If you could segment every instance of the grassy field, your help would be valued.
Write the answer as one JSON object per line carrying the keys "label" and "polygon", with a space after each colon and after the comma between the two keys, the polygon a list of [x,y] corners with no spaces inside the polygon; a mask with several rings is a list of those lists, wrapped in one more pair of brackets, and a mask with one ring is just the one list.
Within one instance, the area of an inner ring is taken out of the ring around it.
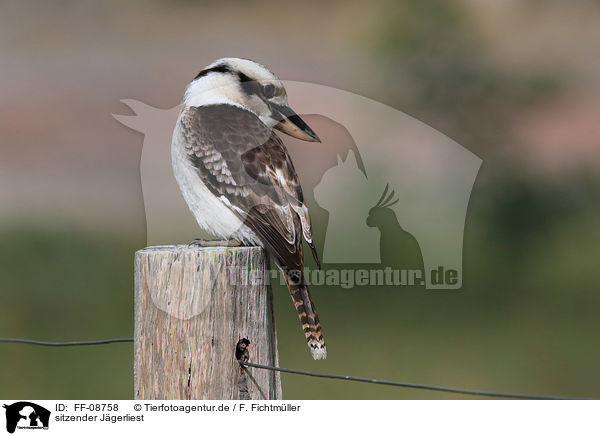
{"label": "grassy field", "polygon": [[[481,187],[474,195],[465,234],[464,287],[458,291],[434,291],[364,287],[349,289],[321,286],[312,290],[322,321],[330,355],[325,362],[314,362],[310,357],[287,291],[276,284],[274,288],[276,317],[282,366],[318,371],[466,388],[562,395],[600,396],[600,376],[597,370],[600,295],[596,279],[598,247],[600,243],[597,205],[591,201],[596,191],[579,189],[575,183],[568,188],[580,195],[560,195],[559,188],[523,186],[495,191]],[[126,239],[68,229],[46,230],[14,226],[1,231],[0,270],[0,336],[60,340],[92,339],[133,336],[133,252],[144,245],[143,237]],[[3,343],[0,365],[0,395],[4,398],[73,398],[88,399],[132,397],[132,344],[121,344],[56,349]],[[284,398],[296,399],[380,399],[457,398],[454,395],[283,375]]]}

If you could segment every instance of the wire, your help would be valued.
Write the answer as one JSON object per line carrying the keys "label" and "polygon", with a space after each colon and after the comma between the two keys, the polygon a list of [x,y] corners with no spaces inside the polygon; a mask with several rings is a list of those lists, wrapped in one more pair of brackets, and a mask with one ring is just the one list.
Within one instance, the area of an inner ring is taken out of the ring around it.
{"label": "wire", "polygon": [[483,396],[520,399],[557,400],[583,400],[589,398],[581,398],[554,396],[537,395],[516,393],[511,393],[495,392],[472,390],[419,384],[373,379],[335,374],[331,374],[317,373],[299,370],[283,368],[257,364],[238,360],[240,365],[300,375],[324,378],[336,379],[377,384],[384,385],[445,392],[460,394],[476,395]]}
{"label": "wire", "polygon": [[[420,384],[373,379],[345,375],[317,373],[307,371],[277,367],[247,362],[238,359],[239,364],[245,367],[251,367],[300,375],[323,378],[360,382],[399,387],[447,392],[451,393],[483,396],[503,398],[550,400],[583,400],[592,398],[582,398],[511,393],[482,391]],[[55,342],[13,338],[0,338],[0,342],[27,344],[45,346],[68,346],[95,345],[115,343],[133,342],[133,338],[120,338],[100,340],[86,341]]]}
{"label": "wire", "polygon": [[52,346],[60,347],[61,346],[68,346],[91,345],[97,345],[113,343],[126,342],[133,342],[133,338],[120,338],[100,340],[84,341],[57,342],[43,341],[25,339],[9,338],[0,338],[0,342],[29,344],[33,345]]}

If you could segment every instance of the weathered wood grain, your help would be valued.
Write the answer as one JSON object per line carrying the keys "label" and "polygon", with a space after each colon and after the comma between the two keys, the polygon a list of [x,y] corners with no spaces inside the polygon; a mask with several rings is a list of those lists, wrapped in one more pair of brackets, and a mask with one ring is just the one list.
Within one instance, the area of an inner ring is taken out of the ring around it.
{"label": "weathered wood grain", "polygon": [[249,369],[249,376],[244,375],[235,358],[235,348],[239,339],[247,337],[250,341],[250,361],[270,365],[278,365],[277,342],[272,307],[272,296],[264,251],[258,247],[203,247],[186,245],[149,247],[135,253],[135,298],[134,395],[136,399],[281,399],[281,385],[279,373],[267,370]]}

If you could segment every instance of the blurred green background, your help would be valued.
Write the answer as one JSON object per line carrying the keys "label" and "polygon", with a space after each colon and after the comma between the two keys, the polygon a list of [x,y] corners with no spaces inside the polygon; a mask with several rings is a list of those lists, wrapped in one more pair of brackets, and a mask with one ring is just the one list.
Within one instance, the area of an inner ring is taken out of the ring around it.
{"label": "blurred green background", "polygon": [[[0,74],[0,336],[58,340],[94,339],[133,336],[133,252],[145,245],[145,222],[139,175],[142,136],[118,124],[109,114],[124,111],[118,100],[134,97],[164,109],[178,104],[184,85],[206,64],[224,55],[257,58],[283,78],[325,84],[368,96],[409,114],[444,133],[481,157],[484,162],[473,190],[465,227],[463,289],[453,292],[361,287],[353,289],[314,287],[312,291],[327,339],[329,356],[325,362],[312,362],[286,289],[274,286],[281,366],[463,388],[545,394],[600,397],[598,333],[600,329],[600,287],[596,281],[599,257],[600,63],[598,59],[600,4],[596,2],[462,0],[457,2],[408,0],[404,1],[293,3],[282,9],[273,2],[90,2],[3,2],[0,17],[0,48],[4,62]],[[132,344],[56,349],[0,343],[0,398],[132,398]],[[283,375],[284,399],[454,399],[455,395]]]}

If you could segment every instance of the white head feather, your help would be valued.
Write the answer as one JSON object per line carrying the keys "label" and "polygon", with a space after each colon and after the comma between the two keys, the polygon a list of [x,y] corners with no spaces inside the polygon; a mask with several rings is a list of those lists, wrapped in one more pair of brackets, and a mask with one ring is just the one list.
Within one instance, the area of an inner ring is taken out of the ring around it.
{"label": "white head feather", "polygon": [[262,97],[256,94],[250,94],[244,91],[243,84],[249,81],[255,82],[264,87],[269,84],[273,86],[274,94],[268,101],[279,105],[288,105],[285,89],[280,79],[264,66],[252,60],[236,58],[222,58],[205,67],[201,72],[187,87],[183,101],[184,106],[201,106],[217,104],[228,104],[244,108],[256,114],[268,127],[272,127],[278,122],[271,117],[271,110]]}

